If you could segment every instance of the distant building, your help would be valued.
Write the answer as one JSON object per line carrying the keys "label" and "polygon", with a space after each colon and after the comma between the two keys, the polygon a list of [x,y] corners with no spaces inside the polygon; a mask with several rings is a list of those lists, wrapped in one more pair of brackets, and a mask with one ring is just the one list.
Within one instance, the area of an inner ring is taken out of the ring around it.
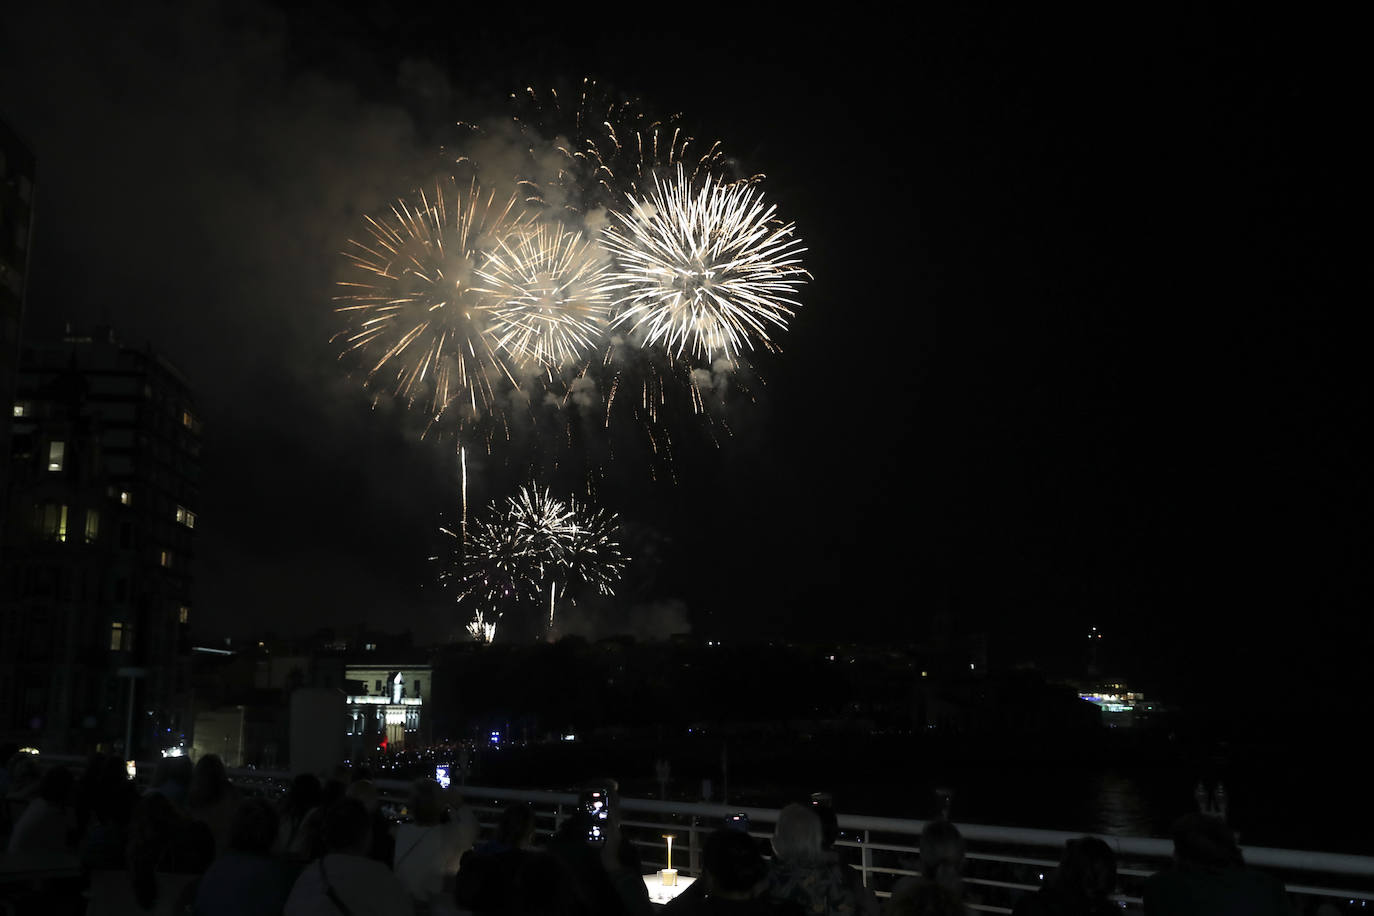
{"label": "distant building", "polygon": [[28,259],[32,236],[32,211],[35,186],[35,157],[7,124],[0,120],[0,529],[4,527],[5,500],[10,478],[9,464],[11,429],[10,408],[14,401],[15,382],[18,369],[28,270]]}
{"label": "distant building", "polygon": [[106,328],[91,336],[70,334],[56,344],[23,348],[13,405],[12,474],[0,562],[0,737],[67,753],[123,746],[130,731],[133,747],[122,752],[146,759],[183,743],[190,726],[187,631],[192,611],[193,558],[199,505],[201,425],[185,378],[170,362],[150,350],[122,346]]}
{"label": "distant building", "polygon": [[388,751],[431,744],[429,718],[424,708],[425,691],[431,687],[433,668],[429,665],[410,665],[380,666],[372,664],[351,664],[346,666],[347,692],[347,724],[348,748],[351,755],[363,754],[375,749],[385,741]]}

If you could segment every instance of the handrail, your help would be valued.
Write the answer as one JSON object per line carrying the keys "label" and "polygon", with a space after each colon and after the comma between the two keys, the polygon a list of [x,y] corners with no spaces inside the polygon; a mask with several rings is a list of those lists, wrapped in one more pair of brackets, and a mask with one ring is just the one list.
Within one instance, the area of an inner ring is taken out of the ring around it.
{"label": "handrail", "polygon": [[[1310,881],[1312,874],[1353,878],[1374,878],[1374,857],[1337,853],[1245,845],[1241,850],[1248,865],[1292,872],[1297,880],[1286,884],[1289,893],[1328,898],[1374,901],[1374,891],[1321,886]],[[1049,870],[1057,866],[1057,855],[1067,841],[1086,835],[1078,832],[964,823],[958,828],[970,845],[968,860]],[[628,813],[686,818],[688,873],[698,873],[702,838],[712,824],[729,814],[746,813],[752,823],[775,823],[779,815],[779,809],[621,797],[621,808]],[[873,853],[916,854],[918,846],[873,840],[875,835],[918,838],[928,821],[867,815],[838,814],[839,829],[861,835],[863,839],[841,840],[838,845],[859,849],[862,861],[856,867],[867,885],[872,876],[897,876],[910,874],[909,870],[873,863]],[[1139,860],[1170,861],[1174,849],[1170,839],[1089,834],[1105,841],[1123,860],[1118,874],[1138,881],[1154,872],[1150,864]],[[555,829],[578,797],[575,792],[474,786],[460,786],[459,791],[474,803],[519,801],[552,807]],[[237,768],[229,771],[231,778],[289,784],[292,773]],[[404,779],[377,778],[373,781],[386,797],[404,797],[412,781]],[[1020,890],[1034,887],[1022,881],[1005,881],[986,876],[969,875],[965,883]],[[986,850],[987,845],[1055,850],[1055,858],[1034,858],[1005,849]],[[83,759],[47,756],[43,759],[82,765]],[[655,822],[626,820],[627,827],[654,827]],[[1139,898],[1129,893],[1116,899],[1136,904]],[[1009,912],[999,907],[979,907],[990,912]]]}

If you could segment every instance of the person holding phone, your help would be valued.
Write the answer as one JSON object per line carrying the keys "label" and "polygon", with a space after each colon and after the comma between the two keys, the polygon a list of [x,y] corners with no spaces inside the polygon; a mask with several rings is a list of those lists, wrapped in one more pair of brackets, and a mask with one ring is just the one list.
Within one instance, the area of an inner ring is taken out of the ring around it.
{"label": "person holding phone", "polygon": [[454,882],[464,853],[471,849],[477,837],[478,825],[476,816],[454,789],[444,789],[432,778],[421,778],[413,782],[407,806],[414,820],[400,825],[396,831],[393,870],[417,905],[433,913],[456,912],[453,897]]}
{"label": "person holding phone", "polygon": [[549,851],[563,862],[576,880],[582,897],[590,903],[594,912],[611,916],[649,916],[653,911],[641,873],[640,859],[634,846],[621,834],[618,785],[614,780],[606,779],[590,783],[580,792],[578,810],[562,824],[548,846]]}

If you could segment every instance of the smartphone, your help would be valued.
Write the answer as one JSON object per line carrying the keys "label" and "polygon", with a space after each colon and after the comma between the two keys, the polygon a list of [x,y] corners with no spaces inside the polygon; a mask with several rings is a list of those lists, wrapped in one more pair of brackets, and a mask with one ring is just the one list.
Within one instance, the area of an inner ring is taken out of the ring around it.
{"label": "smartphone", "polygon": [[747,834],[749,830],[749,818],[747,814],[743,812],[727,815],[724,824],[725,828]]}
{"label": "smartphone", "polygon": [[583,810],[588,816],[590,820],[586,839],[589,844],[600,846],[605,844],[610,810],[610,801],[608,793],[602,789],[590,789],[582,793],[581,802]]}
{"label": "smartphone", "polygon": [[447,764],[436,765],[435,770],[435,779],[441,787],[445,789],[449,788],[451,783],[450,770],[451,765]]}

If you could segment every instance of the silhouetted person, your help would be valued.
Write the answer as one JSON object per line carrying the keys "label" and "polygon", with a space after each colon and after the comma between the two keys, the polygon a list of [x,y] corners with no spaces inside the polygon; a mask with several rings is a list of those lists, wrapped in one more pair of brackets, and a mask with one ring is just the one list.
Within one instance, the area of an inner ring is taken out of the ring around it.
{"label": "silhouetted person", "polygon": [[817,808],[791,804],[781,810],[775,828],[772,845],[775,854],[768,871],[768,895],[775,899],[796,902],[806,914],[873,914],[877,912],[876,896],[859,881],[856,872],[840,864],[833,852],[825,848],[825,824]]}
{"label": "silhouetted person", "polygon": [[230,829],[240,795],[230,781],[221,758],[215,754],[206,754],[196,761],[187,795],[187,808],[193,818],[207,825],[215,839],[217,856],[228,848]]}
{"label": "silhouetted person", "polygon": [[680,896],[668,904],[665,910],[673,916],[804,916],[805,912],[796,902],[776,900],[768,896],[768,867],[752,838],[740,831],[723,828],[716,831],[708,838],[703,851],[704,893]]}
{"label": "silhouetted person", "polygon": [[272,855],[272,849],[277,835],[278,817],[272,805],[264,799],[249,797],[239,801],[232,816],[226,847],[200,880],[195,900],[196,916],[270,916],[281,913],[297,875],[297,869]]}
{"label": "silhouetted person", "polygon": [[[962,911],[968,911],[964,905],[963,868],[966,847],[964,839],[956,826],[946,820],[935,820],[927,823],[922,831],[919,849],[921,875],[915,878],[904,878],[894,886],[887,911],[891,911],[895,901],[910,895],[923,906],[936,907],[930,912],[939,912],[945,900],[952,899],[958,902]],[[917,892],[924,885],[936,885],[945,893]]]}
{"label": "silhouetted person", "polygon": [[1263,873],[1246,867],[1232,830],[1218,817],[1195,813],[1180,818],[1173,827],[1174,865],[1147,878],[1142,896],[1146,916],[1289,916],[1293,913],[1281,882]]}
{"label": "silhouetted person", "polygon": [[303,824],[308,814],[320,804],[322,793],[322,786],[318,777],[310,773],[296,774],[281,801],[278,834],[275,849],[280,854],[304,860],[309,858],[309,849],[304,837]]}
{"label": "silhouetted person", "polygon": [[606,916],[603,912],[593,908],[582,895],[580,883],[562,859],[548,852],[531,852],[520,859],[513,875],[505,912],[522,916]]}
{"label": "silhouetted person", "polygon": [[94,772],[84,774],[90,778],[86,785],[89,812],[86,827],[81,840],[81,855],[83,868],[87,870],[119,870],[125,867],[129,825],[139,798],[137,787],[128,777],[124,761],[111,756],[101,755]]}
{"label": "silhouetted person", "polygon": [[372,842],[369,855],[373,859],[389,866],[394,861],[395,847],[395,838],[392,831],[393,827],[381,809],[381,798],[376,786],[370,779],[360,778],[353,781],[345,791],[345,797],[354,798],[362,802],[372,818]]}
{"label": "silhouetted person", "polygon": [[531,849],[535,833],[536,824],[534,809],[528,803],[512,802],[503,812],[492,841],[478,845],[463,856],[457,877],[455,896],[459,907],[481,916],[518,912],[512,909],[516,876],[529,857],[536,855]]}
{"label": "silhouetted person", "polygon": [[1014,916],[1118,916],[1121,908],[1110,898],[1116,888],[1117,873],[1115,856],[1108,844],[1094,836],[1068,841],[1059,866],[1036,894],[1025,896],[1018,901],[1013,911]]}
{"label": "silhouetted person", "polygon": [[386,866],[369,858],[371,819],[364,805],[356,799],[343,798],[333,804],[320,815],[321,837],[327,853],[305,866],[290,893],[284,911],[285,916],[340,916],[347,913],[357,916],[414,916],[414,906],[410,894]]}
{"label": "silhouetted person", "polygon": [[336,774],[323,783],[317,803],[304,817],[298,830],[297,846],[308,860],[318,859],[328,851],[323,831],[323,816],[335,803],[344,798],[348,784],[338,778]]}
{"label": "silhouetted person", "polygon": [[946,887],[935,883],[926,881],[909,884],[898,891],[894,891],[883,910],[883,916],[965,916],[969,912],[958,896]]}
{"label": "silhouetted person", "polygon": [[393,870],[417,904],[437,911],[453,909],[454,880],[463,856],[473,845],[479,828],[476,816],[457,791],[444,789],[431,777],[413,781],[407,807],[414,819],[413,823],[399,825],[396,834]]}
{"label": "silhouetted person", "polygon": [[193,773],[193,764],[187,756],[162,757],[156,764],[149,792],[165,796],[176,805],[180,807],[185,805]]}
{"label": "silhouetted person", "polygon": [[49,767],[40,777],[36,795],[18,817],[9,840],[8,851],[12,853],[56,853],[66,851],[74,845],[76,820],[71,804],[75,786],[75,778],[66,766]]}
{"label": "silhouetted person", "polygon": [[640,861],[637,851],[620,830],[618,787],[614,780],[603,780],[591,786],[605,791],[609,800],[609,818],[603,823],[604,843],[597,845],[587,843],[588,831],[593,822],[590,815],[580,809],[564,821],[546,849],[563,862],[578,882],[580,895],[597,914],[640,916],[654,912],[642,877]]}
{"label": "silhouetted person", "polygon": [[130,825],[127,851],[128,871],[134,899],[143,910],[150,911],[156,906],[165,906],[164,896],[182,896],[190,884],[190,880],[204,872],[214,857],[214,841],[208,827],[187,817],[163,794],[150,792],[142,798],[136,807]]}

